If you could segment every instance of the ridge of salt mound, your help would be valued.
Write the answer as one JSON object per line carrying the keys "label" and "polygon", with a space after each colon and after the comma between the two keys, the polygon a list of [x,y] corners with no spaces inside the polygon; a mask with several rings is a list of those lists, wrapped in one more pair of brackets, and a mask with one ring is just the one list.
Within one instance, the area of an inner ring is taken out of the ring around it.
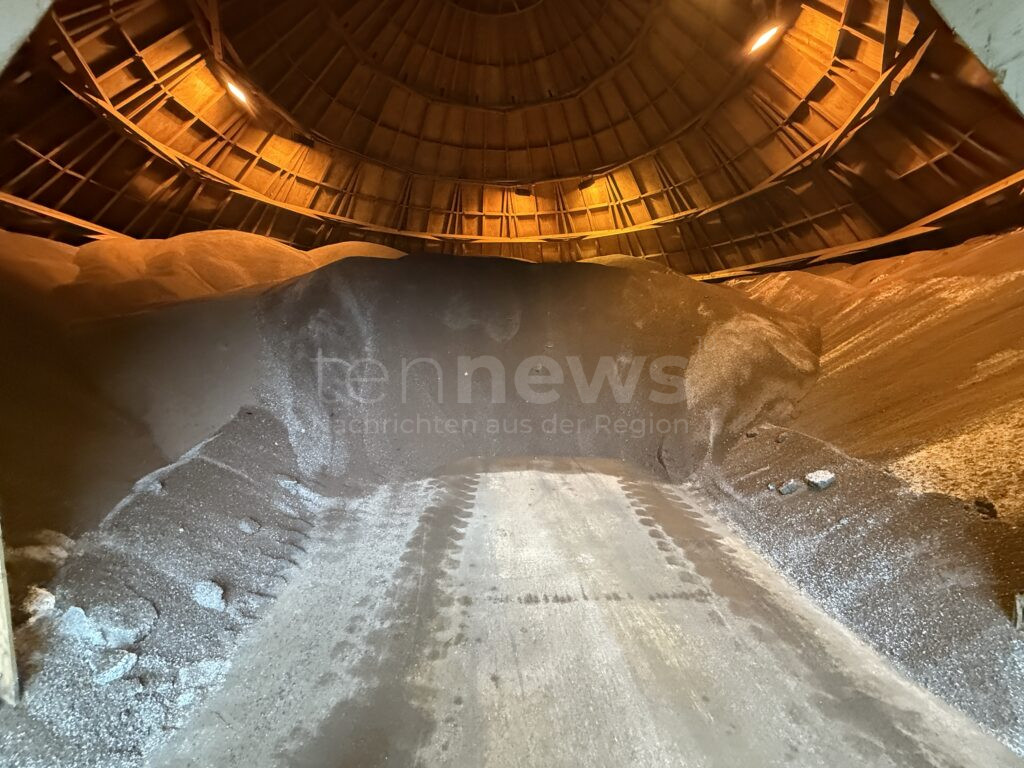
{"label": "ridge of salt mound", "polygon": [[137,240],[129,237],[113,237],[91,242],[78,248],[51,240],[0,230],[0,276],[18,288],[44,295],[56,292],[61,313],[68,319],[83,317],[99,318],[127,314],[182,301],[274,285],[308,273],[333,262],[352,257],[396,259],[406,254],[393,248],[362,242],[345,242],[324,246],[307,253],[261,235],[224,230],[187,233],[166,239]]}

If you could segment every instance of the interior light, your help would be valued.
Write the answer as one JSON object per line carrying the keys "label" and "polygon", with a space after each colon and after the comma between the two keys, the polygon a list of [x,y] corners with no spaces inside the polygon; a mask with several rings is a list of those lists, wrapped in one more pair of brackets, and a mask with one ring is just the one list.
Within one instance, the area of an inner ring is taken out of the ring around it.
{"label": "interior light", "polygon": [[236,84],[229,81],[226,85],[228,91],[232,97],[242,104],[247,106],[249,102],[248,97],[244,91]]}
{"label": "interior light", "polygon": [[760,50],[769,44],[781,31],[781,26],[777,25],[767,30],[758,37],[752,45],[749,51],[752,54]]}

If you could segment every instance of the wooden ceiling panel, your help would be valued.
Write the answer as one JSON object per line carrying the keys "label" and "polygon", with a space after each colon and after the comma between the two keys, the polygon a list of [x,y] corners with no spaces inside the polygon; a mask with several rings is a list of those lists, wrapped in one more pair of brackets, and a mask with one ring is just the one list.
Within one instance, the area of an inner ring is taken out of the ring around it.
{"label": "wooden ceiling panel", "polygon": [[[146,237],[209,227],[235,227],[311,246],[354,235],[416,250],[492,253],[561,261],[620,251],[665,261],[688,271],[710,271],[846,245],[888,234],[991,187],[1024,167],[1024,127],[982,70],[935,19],[905,12],[890,26],[886,0],[809,0],[784,6],[782,38],[762,54],[746,55],[751,39],[770,22],[749,0],[540,0],[527,7],[490,0],[380,3],[368,0],[196,0],[195,7],[165,0],[131,0],[88,8],[61,1],[35,43],[44,60],[22,56],[0,85],[5,104],[0,175],[5,204],[87,219],[97,226]],[[227,92],[231,82],[247,95],[243,105]]]}

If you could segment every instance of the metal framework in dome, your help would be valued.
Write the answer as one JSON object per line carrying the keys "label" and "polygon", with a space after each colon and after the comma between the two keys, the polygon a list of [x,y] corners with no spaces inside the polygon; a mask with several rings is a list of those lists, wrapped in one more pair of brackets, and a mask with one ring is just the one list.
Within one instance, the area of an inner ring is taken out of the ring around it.
{"label": "metal framework in dome", "polygon": [[[5,225],[69,237],[118,233],[152,238],[214,227],[252,231],[306,248],[358,237],[408,250],[511,256],[538,261],[568,261],[615,253],[657,259],[689,273],[740,273],[753,264],[806,262],[968,226],[981,220],[1024,224],[1017,197],[1024,182],[1024,122],[983,67],[921,0],[810,0],[774,5],[746,0],[366,0],[61,0],[0,82],[5,103],[0,198]],[[781,29],[754,53],[750,45],[772,25]]]}

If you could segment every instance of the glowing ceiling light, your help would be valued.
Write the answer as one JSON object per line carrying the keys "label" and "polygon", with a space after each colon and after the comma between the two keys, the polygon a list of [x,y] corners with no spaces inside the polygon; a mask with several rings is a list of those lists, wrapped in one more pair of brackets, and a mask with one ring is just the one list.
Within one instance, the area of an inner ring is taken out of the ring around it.
{"label": "glowing ceiling light", "polygon": [[228,81],[226,85],[228,91],[231,95],[234,98],[243,105],[248,106],[249,100],[247,95],[239,86],[232,82]]}
{"label": "glowing ceiling light", "polygon": [[781,26],[776,25],[766,31],[758,37],[749,50],[750,55],[751,54],[755,53],[768,45],[771,41],[777,37],[781,30]]}

